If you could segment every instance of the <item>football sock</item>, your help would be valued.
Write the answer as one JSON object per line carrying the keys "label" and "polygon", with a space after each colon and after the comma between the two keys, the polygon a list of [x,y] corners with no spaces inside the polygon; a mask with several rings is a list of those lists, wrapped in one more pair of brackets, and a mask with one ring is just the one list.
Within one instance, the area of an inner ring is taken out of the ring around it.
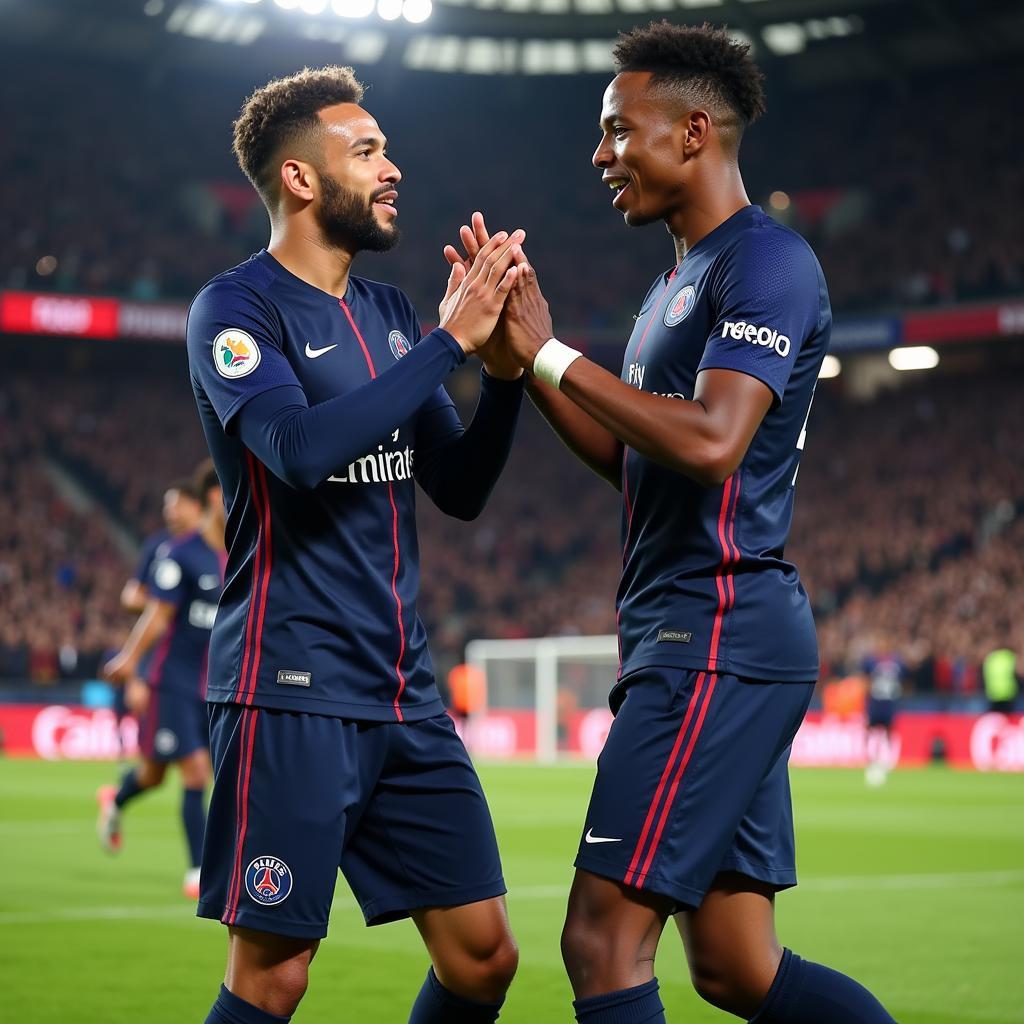
{"label": "football sock", "polygon": [[235,995],[222,985],[218,996],[204,1024],[287,1024],[292,1018],[272,1014],[249,1003]]}
{"label": "football sock", "polygon": [[827,967],[803,960],[786,948],[775,980],[762,1006],[750,1024],[835,1024],[895,1024],[894,1019],[868,990],[852,979]]}
{"label": "football sock", "polygon": [[464,998],[450,991],[442,985],[431,967],[410,1013],[409,1024],[491,1024],[497,1020],[504,999],[491,1003],[478,1002]]}
{"label": "football sock", "polygon": [[575,1000],[573,1004],[578,1024],[665,1024],[664,1008],[660,998],[658,980],[654,979],[642,985],[605,994]]}
{"label": "football sock", "polygon": [[184,788],[183,793],[181,811],[191,859],[191,867],[198,867],[201,862],[205,823],[205,816],[203,794],[203,789],[196,789]]}
{"label": "football sock", "polygon": [[145,791],[145,787],[141,786],[134,768],[130,768],[125,773],[122,778],[120,786],[114,800],[115,805],[120,809],[124,807],[126,803]]}

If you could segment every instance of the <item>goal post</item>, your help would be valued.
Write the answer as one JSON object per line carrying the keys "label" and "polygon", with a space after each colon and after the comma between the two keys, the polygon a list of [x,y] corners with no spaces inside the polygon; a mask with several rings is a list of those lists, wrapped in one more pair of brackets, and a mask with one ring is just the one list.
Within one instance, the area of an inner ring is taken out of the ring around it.
{"label": "goal post", "polygon": [[614,635],[530,638],[505,640],[479,639],[466,644],[466,663],[479,672],[484,682],[484,699],[481,707],[470,716],[465,727],[466,744],[474,755],[490,757],[530,757],[549,764],[563,757],[593,757],[599,751],[611,722],[607,699],[618,669],[617,639]]}

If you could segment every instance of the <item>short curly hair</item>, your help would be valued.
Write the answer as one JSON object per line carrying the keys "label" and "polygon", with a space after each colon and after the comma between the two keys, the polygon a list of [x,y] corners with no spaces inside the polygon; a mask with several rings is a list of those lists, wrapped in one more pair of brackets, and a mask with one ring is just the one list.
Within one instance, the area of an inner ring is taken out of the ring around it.
{"label": "short curly hair", "polygon": [[762,73],[751,57],[749,45],[735,40],[724,30],[705,22],[702,26],[677,25],[662,19],[621,34],[613,52],[616,72],[651,72],[653,84],[665,87],[674,95],[706,106],[725,134],[732,137],[736,148],[744,129],[766,111]]}
{"label": "short curly hair", "polygon": [[312,161],[321,153],[322,126],[317,114],[326,107],[342,103],[361,103],[364,90],[350,66],[327,66],[320,68],[305,68],[290,76],[272,80],[256,90],[245,100],[238,118],[233,124],[233,149],[240,167],[269,207],[275,202],[278,194],[278,176],[275,160],[284,146],[294,146]]}

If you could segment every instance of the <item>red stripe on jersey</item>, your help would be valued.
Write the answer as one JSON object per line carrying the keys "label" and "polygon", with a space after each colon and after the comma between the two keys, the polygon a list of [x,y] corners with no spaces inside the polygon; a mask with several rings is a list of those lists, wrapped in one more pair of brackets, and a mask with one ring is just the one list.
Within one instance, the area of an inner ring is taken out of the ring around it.
{"label": "red stripe on jersey", "polygon": [[244,708],[241,713],[242,717],[242,732],[240,738],[240,751],[244,744],[244,752],[240,757],[238,781],[236,791],[236,814],[238,819],[234,869],[232,886],[229,890],[229,900],[222,922],[230,925],[236,922],[243,875],[242,863],[244,844],[247,828],[249,793],[255,738],[259,709]]}
{"label": "red stripe on jersey", "polygon": [[159,712],[159,704],[160,690],[150,687],[150,699],[145,714],[145,732],[140,747],[145,756],[151,757],[155,754],[154,744]]}
{"label": "red stripe on jersey", "polygon": [[246,448],[245,453],[253,507],[256,513],[258,523],[256,547],[253,565],[253,574],[245,632],[245,645],[238,685],[235,694],[235,700],[241,704],[246,687],[246,680],[253,639],[253,632],[262,561],[263,535],[260,505],[256,490],[255,457]]}
{"label": "red stripe on jersey", "polygon": [[[678,789],[700,735],[716,683],[716,676],[712,674],[702,702],[699,714],[684,755],[677,770],[663,808],[655,834],[642,868],[638,873],[636,887],[642,888],[659,845],[671,809],[674,803]],[[698,684],[704,681],[704,672],[698,677]]]}
{"label": "red stripe on jersey", "polygon": [[171,644],[177,626],[173,621],[168,627],[153,658],[153,662],[149,672],[148,682],[151,688],[158,687],[162,680],[163,673],[169,653]]}
{"label": "red stripe on jersey", "polygon": [[734,481],[738,483],[735,473],[725,481],[718,525],[718,535],[723,557],[715,577],[715,582],[718,595],[718,605],[714,621],[708,657],[709,667],[712,671],[716,670],[718,653],[724,617],[729,605],[729,594],[732,581],[727,579],[726,569],[733,559],[732,549],[727,541],[727,533],[731,526],[730,510],[734,513],[736,508],[732,504]]}
{"label": "red stripe on jersey", "polygon": [[678,271],[678,266],[672,270],[661,294],[653,305],[650,319],[645,327],[638,344],[634,359],[638,359],[649,331],[656,318],[656,315],[662,302],[667,295],[672,282]]}
{"label": "red stripe on jersey", "polygon": [[263,540],[264,561],[263,576],[259,596],[252,663],[250,669],[250,679],[244,701],[246,705],[251,705],[256,691],[262,650],[262,638],[267,602],[267,598],[272,567],[272,533],[268,483],[265,466],[254,459],[256,470],[256,489],[259,495],[260,509],[260,533]]}
{"label": "red stripe on jersey", "polygon": [[[392,582],[392,590],[395,601],[400,641],[398,658],[395,666],[398,688],[393,704],[398,722],[403,721],[403,715],[399,703],[405,687],[405,678],[401,668],[406,646],[402,603],[397,590],[397,580],[400,562],[400,551],[398,531],[398,511],[394,496],[393,486],[389,481],[388,490],[393,516],[394,568]],[[368,348],[346,302],[342,299],[339,303],[361,348],[372,379],[376,379],[376,371]]]}
{"label": "red stripe on jersey", "polygon": [[[626,513],[626,530],[622,558],[623,572],[625,569],[631,533],[633,506],[630,500],[628,488],[627,460],[628,446],[624,445],[622,459],[622,490]],[[619,664],[616,678],[620,678],[622,673],[622,644],[620,624],[621,616],[621,604],[616,610],[616,630],[618,649]]]}
{"label": "red stripe on jersey", "polygon": [[405,678],[401,668],[401,664],[405,653],[406,643],[402,611],[402,602],[397,590],[397,579],[399,571],[400,561],[398,530],[398,512],[391,482],[388,482],[388,491],[393,517],[394,567],[392,581],[392,592],[396,603],[400,640],[399,652],[395,668],[396,673],[399,683],[399,687],[393,702],[394,709],[399,722],[403,722],[403,715],[400,706],[400,700],[405,687]]}
{"label": "red stripe on jersey", "polygon": [[690,725],[704,684],[705,674],[701,673],[698,677],[687,710],[648,810],[642,831],[624,880],[627,885],[633,884],[634,878],[663,794]]}

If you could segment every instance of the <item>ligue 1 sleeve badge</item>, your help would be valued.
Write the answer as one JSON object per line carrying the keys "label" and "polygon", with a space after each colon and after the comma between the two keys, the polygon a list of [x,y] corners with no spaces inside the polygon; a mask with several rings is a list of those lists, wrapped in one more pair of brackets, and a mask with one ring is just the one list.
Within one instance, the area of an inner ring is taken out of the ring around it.
{"label": "ligue 1 sleeve badge", "polygon": [[282,903],[292,892],[293,879],[290,870],[286,864],[276,857],[265,855],[253,859],[246,869],[245,876],[246,890],[253,901],[264,906],[272,906]]}
{"label": "ligue 1 sleeve badge", "polygon": [[261,361],[260,350],[251,335],[239,329],[229,329],[219,333],[213,341],[213,358],[218,373],[223,377],[230,379],[240,378],[254,371]]}
{"label": "ligue 1 sleeve badge", "polygon": [[678,291],[667,307],[664,316],[664,322],[667,327],[674,327],[687,317],[694,305],[695,291],[693,285],[687,285]]}

